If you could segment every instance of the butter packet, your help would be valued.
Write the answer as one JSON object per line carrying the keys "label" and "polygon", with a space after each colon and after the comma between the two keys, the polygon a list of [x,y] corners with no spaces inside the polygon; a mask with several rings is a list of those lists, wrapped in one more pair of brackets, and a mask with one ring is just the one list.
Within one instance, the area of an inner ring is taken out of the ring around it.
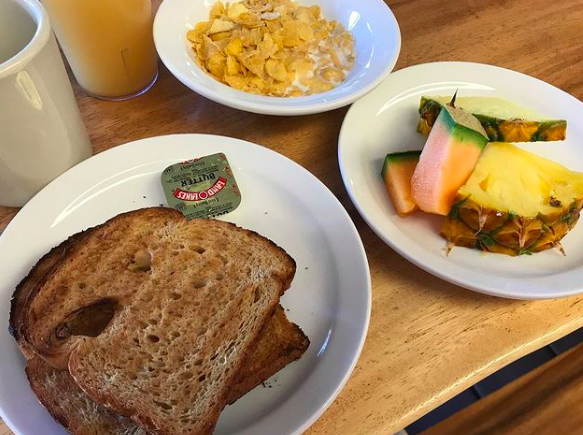
{"label": "butter packet", "polygon": [[236,182],[232,171],[226,157],[222,152],[207,156],[171,165],[164,170],[161,176],[162,187],[169,207],[174,208],[182,213],[187,219],[202,218],[214,218],[228,213],[236,209],[241,201],[241,194]]}

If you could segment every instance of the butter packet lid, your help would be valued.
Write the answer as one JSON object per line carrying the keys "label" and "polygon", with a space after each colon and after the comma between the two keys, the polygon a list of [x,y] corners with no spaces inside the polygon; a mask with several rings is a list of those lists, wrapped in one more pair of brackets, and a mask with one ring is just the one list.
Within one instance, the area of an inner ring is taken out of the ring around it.
{"label": "butter packet lid", "polygon": [[236,209],[241,201],[241,195],[232,171],[226,157],[222,152],[207,156],[171,165],[164,170],[161,176],[162,187],[169,207],[177,209],[188,219],[199,218],[212,218],[226,214]]}

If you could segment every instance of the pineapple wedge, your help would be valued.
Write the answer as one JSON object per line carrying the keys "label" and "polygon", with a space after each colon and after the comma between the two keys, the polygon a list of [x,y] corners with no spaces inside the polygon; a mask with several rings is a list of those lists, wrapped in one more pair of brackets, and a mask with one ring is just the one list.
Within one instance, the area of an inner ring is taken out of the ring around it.
{"label": "pineapple wedge", "polygon": [[[537,112],[523,107],[498,97],[458,97],[455,105],[473,114],[480,122],[486,131],[490,141],[515,142],[554,141],[565,140],[567,125],[566,120],[550,120],[540,116]],[[419,109],[420,117],[417,130],[424,135],[428,135],[442,107],[449,102],[450,96],[436,96],[432,97],[422,96]]]}
{"label": "pineapple wedge", "polygon": [[558,248],[563,252],[560,241],[576,225],[583,203],[583,173],[572,171],[556,163],[533,154],[508,143],[490,143],[486,147],[466,184],[459,189],[454,204],[441,229],[441,234],[448,242],[447,252],[454,246],[461,246],[510,255],[530,254],[552,248]]}

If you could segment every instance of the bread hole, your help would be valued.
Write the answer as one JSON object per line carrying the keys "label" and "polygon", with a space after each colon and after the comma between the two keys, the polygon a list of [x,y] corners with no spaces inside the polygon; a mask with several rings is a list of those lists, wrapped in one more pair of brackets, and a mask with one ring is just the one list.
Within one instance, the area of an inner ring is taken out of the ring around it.
{"label": "bread hole", "polygon": [[183,249],[185,249],[185,245],[184,244],[180,244],[179,243],[178,248],[182,250]]}
{"label": "bread hole", "polygon": [[160,339],[157,335],[149,334],[147,337],[150,342],[156,343],[160,341]]}
{"label": "bread hole", "polygon": [[140,340],[136,337],[134,337],[133,340],[134,343],[138,345],[140,344]]}
{"label": "bread hole", "polygon": [[78,288],[82,290],[86,288],[87,286],[87,284],[83,282],[82,282],[78,284]]}
{"label": "bread hole", "polygon": [[193,366],[198,366],[202,365],[203,361],[202,359],[198,359],[196,360],[195,360],[193,364],[195,365]]}
{"label": "bread hole", "polygon": [[151,254],[147,251],[142,249],[135,252],[133,258],[127,268],[131,271],[136,273],[141,272],[146,272],[151,270]]}
{"label": "bread hole", "polygon": [[215,277],[217,281],[222,281],[224,278],[224,274],[222,272],[218,272],[220,273],[217,273]]}
{"label": "bread hole", "polygon": [[255,290],[254,294],[254,298],[253,302],[256,303],[260,301],[263,295],[263,290],[259,287],[258,286]]}
{"label": "bread hole", "polygon": [[179,255],[179,251],[173,251],[172,254],[172,256],[178,256]]}
{"label": "bread hole", "polygon": [[140,329],[146,329],[148,326],[149,325],[145,322],[141,320],[140,319],[139,324]]}
{"label": "bread hole", "polygon": [[199,246],[193,246],[192,245],[191,250],[198,253],[199,254],[204,254],[206,251],[203,247]]}
{"label": "bread hole", "polygon": [[190,371],[185,371],[187,372],[183,372],[180,376],[180,379],[184,380],[188,380],[192,378],[195,375]]}
{"label": "bread hole", "polygon": [[172,300],[178,300],[182,298],[182,296],[181,294],[176,292],[171,292],[169,296]]}
{"label": "bread hole", "polygon": [[151,281],[152,284],[156,286],[160,284],[160,281],[158,279],[154,278],[152,278]]}
{"label": "bread hole", "polygon": [[111,321],[115,313],[117,306],[117,302],[111,299],[104,299],[93,304],[76,310],[69,314],[61,324],[55,328],[55,334],[58,339],[66,339],[72,335],[77,336],[83,336],[96,337],[101,334]]}
{"label": "bread hole", "polygon": [[168,410],[172,409],[172,405],[168,404],[168,403],[156,400],[154,400],[154,403],[160,408],[164,410]]}
{"label": "bread hole", "polygon": [[172,331],[170,334],[171,338],[175,339],[181,336],[181,333],[178,331]]}
{"label": "bread hole", "polygon": [[198,327],[196,331],[196,335],[198,336],[202,336],[202,335],[206,334],[206,333],[208,329],[204,327]]}
{"label": "bread hole", "polygon": [[151,325],[158,325],[158,320],[156,319],[148,319],[148,323]]}
{"label": "bread hole", "polygon": [[244,325],[245,325],[245,321],[242,321],[241,324],[240,324],[238,329],[240,330],[243,329]]}
{"label": "bread hole", "polygon": [[192,285],[196,289],[204,288],[207,284],[207,281],[203,279],[198,279],[194,281]]}
{"label": "bread hole", "polygon": [[206,375],[204,374],[200,376],[199,375],[198,381],[200,382],[204,382],[206,379]]}
{"label": "bread hole", "polygon": [[218,356],[219,355],[215,353],[210,359],[212,361],[214,361]]}

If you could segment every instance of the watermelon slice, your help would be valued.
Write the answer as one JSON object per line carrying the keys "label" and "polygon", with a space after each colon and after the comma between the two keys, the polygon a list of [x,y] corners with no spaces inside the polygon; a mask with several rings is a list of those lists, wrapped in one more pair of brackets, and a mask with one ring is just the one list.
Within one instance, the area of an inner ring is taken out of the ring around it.
{"label": "watermelon slice", "polygon": [[421,151],[408,151],[403,152],[387,154],[382,169],[381,175],[384,181],[386,188],[399,216],[404,217],[414,212],[417,208],[415,203],[411,194],[411,179],[417,165]]}
{"label": "watermelon slice", "polygon": [[442,215],[448,214],[456,194],[460,187],[467,181],[473,170],[482,151],[488,142],[488,137],[484,129],[476,117],[462,109],[454,107],[455,97],[450,104],[443,106],[429,135],[412,178],[412,197],[420,209],[426,212]]}

